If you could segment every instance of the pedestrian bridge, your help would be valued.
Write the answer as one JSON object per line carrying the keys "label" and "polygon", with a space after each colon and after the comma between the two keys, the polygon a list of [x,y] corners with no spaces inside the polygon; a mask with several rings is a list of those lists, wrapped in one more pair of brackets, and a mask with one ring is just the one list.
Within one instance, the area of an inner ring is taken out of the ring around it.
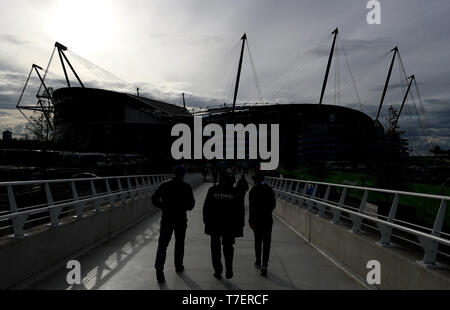
{"label": "pedestrian bridge", "polygon": [[[211,183],[203,183],[200,175],[191,174],[186,176],[186,181],[192,184],[196,201],[195,209],[188,214],[188,225],[185,254],[185,272],[177,275],[173,263],[173,241],[169,247],[165,271],[166,284],[158,284],[153,266],[158,242],[160,211],[152,206],[150,198],[155,188],[171,176],[163,175],[0,183],[0,199],[2,206],[9,205],[0,212],[0,288],[109,290],[114,289],[158,290],[163,289],[265,290],[306,289],[429,288],[450,289],[450,275],[445,259],[450,237],[442,231],[448,197],[389,191],[393,198],[390,214],[385,217],[374,210],[367,201],[372,192],[386,193],[382,190],[296,180],[269,178],[265,180],[274,187],[278,198],[272,241],[272,247],[268,276],[264,279],[254,267],[253,235],[247,224],[243,238],[238,238],[235,245],[234,278],[230,280],[218,280],[214,278],[209,249],[209,237],[203,233],[202,206]],[[430,231],[396,221],[397,207],[404,196],[419,195],[421,199],[437,200],[440,204],[434,227]],[[68,285],[66,263],[74,258],[80,262],[82,283],[78,285]],[[381,284],[367,284],[367,262],[378,260],[381,266]],[[353,194],[358,191],[364,192],[357,207]],[[420,242],[409,244],[415,238]]]}

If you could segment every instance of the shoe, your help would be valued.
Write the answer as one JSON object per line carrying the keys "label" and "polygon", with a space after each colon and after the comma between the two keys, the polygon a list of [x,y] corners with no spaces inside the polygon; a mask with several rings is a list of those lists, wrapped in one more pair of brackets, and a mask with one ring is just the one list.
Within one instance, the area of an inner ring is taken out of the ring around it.
{"label": "shoe", "polygon": [[261,270],[261,276],[266,277],[267,277],[267,267],[262,267]]}
{"label": "shoe", "polygon": [[256,263],[255,261],[255,268],[257,269],[261,269],[261,263],[257,261]]}
{"label": "shoe", "polygon": [[158,283],[164,283],[165,281],[165,277],[164,272],[160,271],[156,271],[158,272],[156,274]]}
{"label": "shoe", "polygon": [[176,273],[180,273],[184,271],[185,270],[184,266],[180,266],[175,268],[176,269]]}
{"label": "shoe", "polygon": [[233,272],[229,271],[231,272],[227,271],[226,274],[226,279],[230,279],[233,278]]}
{"label": "shoe", "polygon": [[220,280],[221,278],[222,280],[222,276],[221,273],[217,272],[216,271],[213,275],[215,278]]}

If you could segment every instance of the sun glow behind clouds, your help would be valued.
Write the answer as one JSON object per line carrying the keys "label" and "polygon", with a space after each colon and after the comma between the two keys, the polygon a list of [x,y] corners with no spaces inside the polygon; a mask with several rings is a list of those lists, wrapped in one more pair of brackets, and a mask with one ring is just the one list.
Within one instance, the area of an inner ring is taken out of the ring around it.
{"label": "sun glow behind clouds", "polygon": [[77,51],[82,52],[88,49],[89,51],[104,49],[112,46],[117,32],[119,29],[118,20],[113,5],[113,1],[101,0],[80,0],[74,1],[64,0],[60,0],[56,8],[48,16],[46,27],[46,32],[56,41],[58,41]]}

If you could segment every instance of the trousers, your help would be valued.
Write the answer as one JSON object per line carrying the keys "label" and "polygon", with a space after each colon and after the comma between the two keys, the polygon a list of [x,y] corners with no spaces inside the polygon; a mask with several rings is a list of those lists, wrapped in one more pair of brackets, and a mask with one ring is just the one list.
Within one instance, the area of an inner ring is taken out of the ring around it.
{"label": "trousers", "polygon": [[175,267],[179,267],[183,266],[184,253],[185,239],[187,227],[187,222],[179,222],[167,220],[163,219],[161,222],[159,239],[157,253],[156,255],[155,268],[158,271],[163,271],[166,259],[167,248],[171,240],[173,233],[175,233],[175,244],[174,259]]}
{"label": "trousers", "polygon": [[233,264],[234,250],[235,238],[231,236],[211,235],[211,252],[212,262],[214,270],[218,273],[222,273],[223,269],[221,254],[222,251],[221,247],[223,246],[223,253],[225,261],[225,267],[227,272],[233,272]]}
{"label": "trousers", "polygon": [[254,228],[255,246],[256,263],[261,263],[261,254],[262,256],[262,267],[268,267],[270,252],[271,242],[272,228],[273,224],[267,225],[263,228]]}

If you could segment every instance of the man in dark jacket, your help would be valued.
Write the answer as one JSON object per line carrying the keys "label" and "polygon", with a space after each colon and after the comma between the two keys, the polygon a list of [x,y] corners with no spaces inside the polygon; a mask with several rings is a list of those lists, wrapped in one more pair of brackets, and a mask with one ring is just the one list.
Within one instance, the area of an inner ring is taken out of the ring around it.
{"label": "man in dark jacket", "polygon": [[216,185],[217,183],[218,177],[218,175],[217,171],[213,171],[212,176],[213,180],[213,184]]}
{"label": "man in dark jacket", "polygon": [[236,188],[240,194],[245,195],[249,189],[249,186],[247,181],[245,175],[242,175],[238,182],[237,183]]}
{"label": "man in dark jacket", "polygon": [[167,248],[170,242],[173,232],[175,233],[175,267],[177,273],[184,271],[183,263],[184,253],[184,244],[187,226],[187,211],[191,211],[195,207],[195,202],[191,186],[183,181],[185,170],[181,165],[175,168],[175,177],[171,180],[160,185],[152,197],[152,201],[154,205],[162,210],[162,215],[160,229],[160,234],[155,264],[158,282],[161,283],[165,282],[164,269]]}
{"label": "man in dark jacket", "polygon": [[226,278],[230,280],[233,276],[233,262],[235,238],[243,236],[243,230],[245,223],[245,208],[239,201],[239,196],[236,190],[233,186],[233,179],[231,175],[227,173],[220,176],[219,184],[210,188],[207,194],[203,210],[203,219],[205,226],[205,233],[211,236],[211,254],[213,267],[215,272],[214,277],[221,280],[223,269],[221,258],[221,244],[223,247],[223,252],[225,260]]}
{"label": "man in dark jacket", "polygon": [[248,182],[246,180],[245,175],[242,175],[238,182],[237,181],[236,189],[239,196],[239,200],[242,205],[244,205],[241,207],[245,208],[245,200],[246,194],[249,188]]}
{"label": "man in dark jacket", "polygon": [[[253,229],[255,238],[255,248],[256,260],[255,265],[257,269],[261,268],[261,276],[267,276],[267,270],[270,253],[271,238],[273,222],[272,213],[275,208],[276,202],[274,193],[271,187],[267,184],[263,184],[264,177],[261,173],[257,173],[253,178],[255,184],[249,194],[249,226]],[[262,265],[261,262],[261,251],[262,253]]]}

